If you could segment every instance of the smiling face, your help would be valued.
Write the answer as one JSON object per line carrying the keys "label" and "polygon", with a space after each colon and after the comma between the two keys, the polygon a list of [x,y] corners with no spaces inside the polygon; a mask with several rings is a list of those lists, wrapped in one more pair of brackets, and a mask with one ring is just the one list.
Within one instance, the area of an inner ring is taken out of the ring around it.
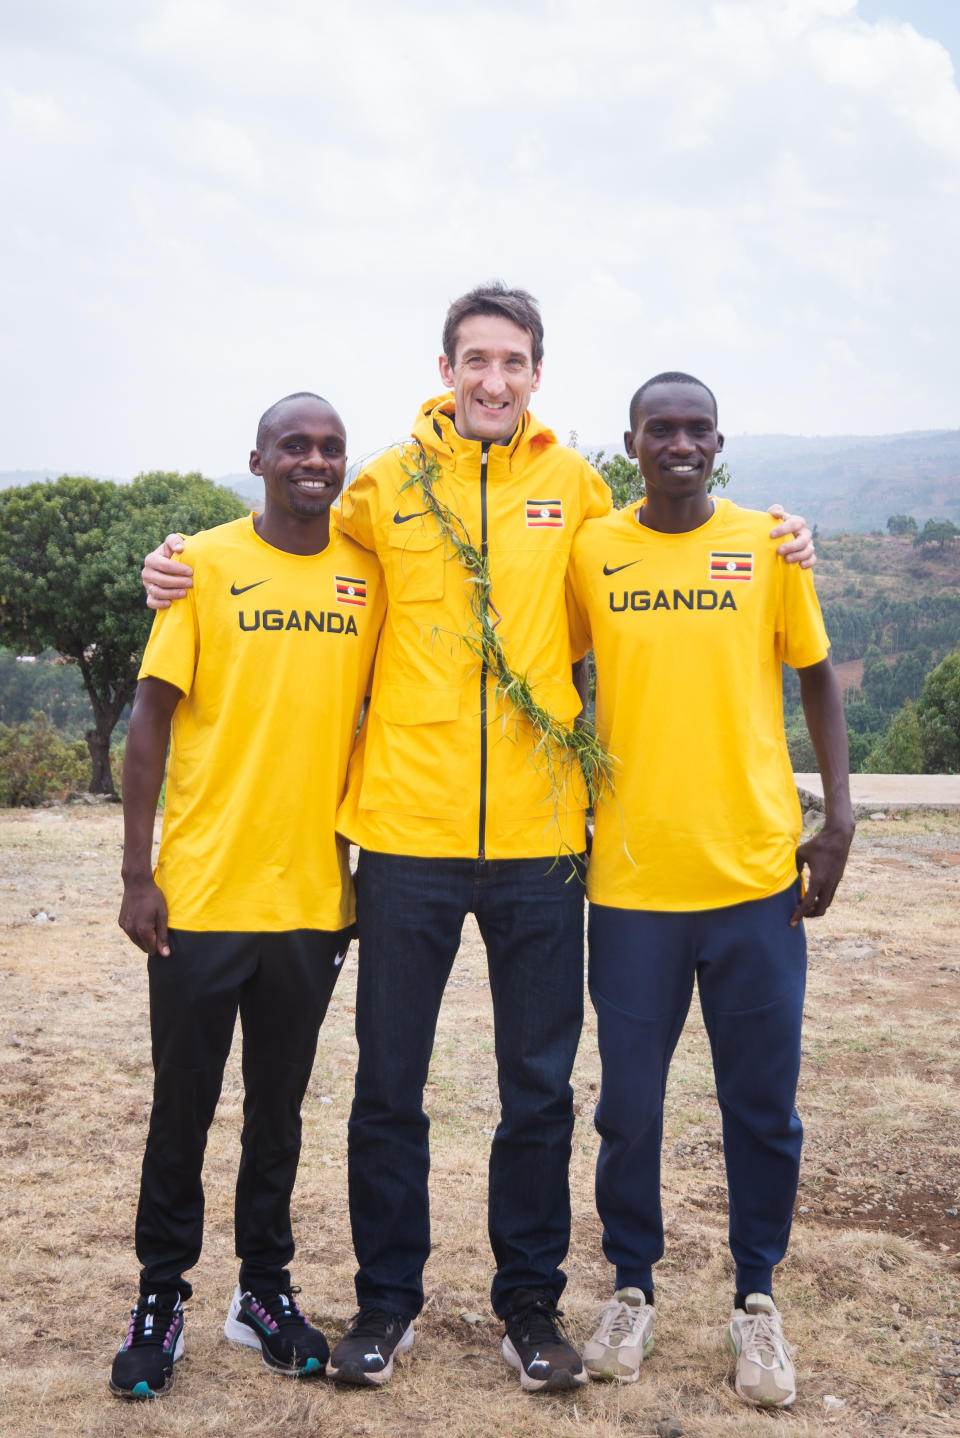
{"label": "smiling face", "polygon": [[627,455],[637,460],[645,481],[648,503],[687,501],[706,495],[706,485],[712,473],[715,456],[723,448],[723,437],[717,430],[715,407],[709,391],[697,383],[664,382],[651,385],[640,397],[632,417],[633,430],[625,432],[624,441]]}
{"label": "smiling face", "polygon": [[539,388],[542,361],[534,366],[532,360],[532,341],[529,333],[503,316],[476,314],[462,320],[457,337],[454,364],[443,354],[438,361],[443,382],[453,389],[455,398],[455,425],[459,434],[467,439],[506,444],[515,432],[528,406],[531,393]]}
{"label": "smiling face", "polygon": [[344,481],[346,464],[346,437],[344,427],[337,413],[320,398],[298,396],[282,402],[270,411],[258,435],[258,448],[251,452],[249,466],[252,473],[264,479],[266,511],[306,520],[325,515],[340,492]]}

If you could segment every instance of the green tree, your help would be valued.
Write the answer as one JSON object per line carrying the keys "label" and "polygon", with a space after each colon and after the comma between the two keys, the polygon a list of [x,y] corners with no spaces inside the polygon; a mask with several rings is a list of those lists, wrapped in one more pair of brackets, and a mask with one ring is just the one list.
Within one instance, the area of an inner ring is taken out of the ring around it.
{"label": "green tree", "polygon": [[866,762],[866,772],[876,773],[919,774],[923,772],[923,753],[920,727],[916,706],[909,699],[891,721],[886,732],[869,753]]}
{"label": "green tree", "polygon": [[[603,449],[586,454],[587,460],[602,476],[611,490],[615,509],[620,509],[631,503],[639,502],[644,496],[644,482],[637,465],[623,455],[615,454],[607,458]],[[731,476],[724,462],[715,467],[707,485],[708,491],[724,487],[730,482]]]}
{"label": "green tree", "polygon": [[897,536],[917,533],[917,524],[915,518],[904,514],[898,514],[889,516],[887,523],[887,529],[890,535]]}
{"label": "green tree", "polygon": [[927,773],[960,773],[960,649],[949,655],[926,676],[917,709],[923,756],[923,770]]}
{"label": "green tree", "polygon": [[76,665],[64,662],[56,655],[48,653],[36,657],[34,662],[24,662],[7,649],[0,649],[0,723],[8,726],[27,722],[35,711],[45,715],[59,732],[70,737],[82,737],[84,729],[89,723],[90,708]]}
{"label": "green tree", "polygon": [[153,618],[144,605],[139,573],[143,555],[171,528],[188,533],[236,518],[247,510],[237,497],[195,473],[184,475],[156,472],[140,476],[128,485],[70,476],[0,492],[0,642],[20,653],[51,649],[77,665],[93,712],[93,725],[85,733],[92,766],[90,792],[111,794],[115,792],[109,763],[110,735],[134,693],[140,657]]}
{"label": "green tree", "polygon": [[931,518],[926,521],[923,529],[913,538],[913,546],[919,548],[934,543],[938,544],[942,552],[948,543],[952,544],[956,537],[960,533],[960,529],[949,520],[935,520]]}

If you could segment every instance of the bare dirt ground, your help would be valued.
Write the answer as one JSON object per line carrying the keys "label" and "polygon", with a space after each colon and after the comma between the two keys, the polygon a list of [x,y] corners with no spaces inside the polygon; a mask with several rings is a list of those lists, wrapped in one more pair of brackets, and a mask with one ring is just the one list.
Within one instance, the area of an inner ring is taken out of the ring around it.
{"label": "bare dirt ground", "polygon": [[[667,1254],[658,1269],[658,1344],[637,1385],[592,1385],[573,1396],[526,1397],[499,1356],[500,1330],[487,1304],[491,1265],[485,1226],[486,1157],[498,1113],[489,1004],[481,947],[470,927],[447,993],[428,1092],[432,1120],[434,1249],[415,1346],[384,1391],[337,1391],[322,1381],[295,1383],[268,1375],[251,1352],[225,1343],[220,1328],[235,1278],[231,1225],[241,1097],[236,1053],[231,1060],[207,1158],[207,1235],[173,1394],[149,1405],[123,1404],[110,1395],[105,1382],[136,1286],[131,1227],[151,1089],[144,964],[117,927],[120,818],[114,807],[0,813],[0,1337],[0,1433],[9,1434],[307,1435],[436,1434],[459,1438],[685,1434],[689,1438],[764,1435],[960,1435],[960,816],[932,816],[861,824],[843,890],[828,918],[810,926],[810,975],[800,1110],[808,1132],[794,1236],[775,1291],[797,1354],[799,1397],[790,1413],[757,1413],[735,1399],[720,1342],[732,1295],[719,1124],[704,1033],[692,1014],[671,1077],[664,1155]],[[294,1209],[299,1246],[294,1271],[306,1309],[335,1339],[354,1310],[345,1174],[345,1131],[355,1054],[352,1024],[355,954],[352,950],[323,1032],[305,1112],[305,1149]],[[590,1018],[575,1071],[578,1115],[572,1166],[574,1226],[564,1307],[575,1340],[589,1336],[593,1305],[610,1295],[592,1197],[593,1109],[600,1076]]]}

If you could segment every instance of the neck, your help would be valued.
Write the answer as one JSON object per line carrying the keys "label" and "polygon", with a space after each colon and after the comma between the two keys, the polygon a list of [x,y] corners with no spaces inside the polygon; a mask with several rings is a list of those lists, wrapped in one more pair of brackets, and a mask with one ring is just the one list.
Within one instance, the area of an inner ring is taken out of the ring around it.
{"label": "neck", "polygon": [[693,531],[707,522],[715,512],[715,503],[704,490],[694,495],[681,499],[666,499],[661,495],[654,493],[646,495],[643,505],[635,511],[638,522],[655,531],[663,533],[684,533]]}
{"label": "neck", "polygon": [[307,556],[320,553],[328,546],[330,536],[329,513],[328,509],[317,515],[301,516],[276,511],[268,505],[262,513],[254,516],[253,523],[255,531],[264,542],[281,551],[297,555]]}

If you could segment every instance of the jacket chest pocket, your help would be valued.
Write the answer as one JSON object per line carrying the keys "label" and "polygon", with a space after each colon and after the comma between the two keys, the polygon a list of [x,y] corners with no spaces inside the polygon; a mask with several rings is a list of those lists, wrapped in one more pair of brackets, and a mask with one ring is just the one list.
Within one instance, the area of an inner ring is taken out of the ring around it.
{"label": "jacket chest pocket", "polygon": [[389,593],[392,601],[401,603],[438,600],[443,598],[446,556],[442,535],[417,529],[410,533],[396,527],[389,532],[387,562]]}

